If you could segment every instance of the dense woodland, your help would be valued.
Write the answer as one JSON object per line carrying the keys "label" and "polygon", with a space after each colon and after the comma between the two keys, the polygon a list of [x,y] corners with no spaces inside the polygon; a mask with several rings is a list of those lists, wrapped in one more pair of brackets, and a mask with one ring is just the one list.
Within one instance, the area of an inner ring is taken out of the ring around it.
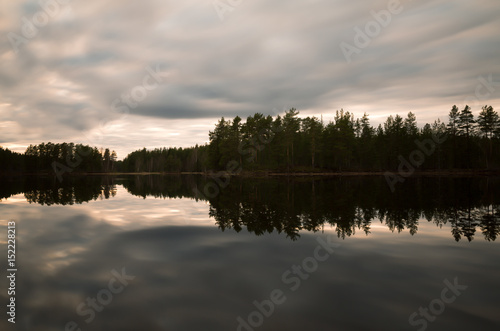
{"label": "dense woodland", "polygon": [[297,109],[291,109],[282,116],[265,116],[259,113],[248,117],[245,122],[238,116],[229,120],[221,118],[209,134],[209,144],[187,148],[164,148],[151,150],[143,149],[131,153],[122,161],[118,161],[115,151],[70,143],[54,144],[50,142],[28,147],[24,155],[0,148],[0,172],[48,172],[65,173],[76,172],[201,172],[225,170],[236,172],[241,170],[256,171],[299,172],[322,171],[376,171],[397,170],[403,162],[420,170],[487,169],[500,170],[500,120],[497,112],[490,106],[484,106],[476,116],[468,105],[460,110],[454,105],[449,113],[447,124],[439,120],[419,126],[415,115],[409,112],[405,118],[398,115],[388,117],[385,122],[377,127],[371,125],[368,115],[355,119],[352,113],[343,110],[337,111],[333,122],[326,123],[315,117],[300,118]]}
{"label": "dense woodland", "polygon": [[116,171],[117,159],[116,152],[105,149],[100,149],[85,145],[69,143],[53,143],[49,142],[36,145],[30,145],[23,154],[13,152],[0,146],[0,172],[14,173],[16,172],[33,173],[74,172],[109,172]]}
{"label": "dense woodland", "polygon": [[232,120],[221,119],[210,133],[210,139],[208,160],[210,169],[224,169],[232,166],[231,161],[235,160],[246,169],[267,169],[285,171],[321,170],[338,171],[381,171],[397,169],[402,158],[411,162],[413,152],[420,149],[426,160],[415,160],[420,169],[498,169],[500,164],[500,121],[497,112],[490,106],[484,106],[476,119],[468,105],[461,111],[454,105],[449,114],[448,124],[438,120],[419,129],[415,115],[410,112],[405,119],[398,115],[388,117],[384,124],[376,128],[372,127],[367,114],[357,120],[351,113],[341,110],[336,112],[335,121],[325,124],[316,117],[299,118],[296,109],[288,110],[283,117],[279,116],[275,118],[258,114],[248,118],[244,124],[238,116]]}

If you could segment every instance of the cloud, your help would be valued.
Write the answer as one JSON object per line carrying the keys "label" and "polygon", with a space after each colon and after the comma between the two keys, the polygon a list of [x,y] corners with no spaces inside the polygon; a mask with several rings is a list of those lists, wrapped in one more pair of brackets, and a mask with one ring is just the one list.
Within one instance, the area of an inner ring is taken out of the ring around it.
{"label": "cloud", "polygon": [[[142,199],[128,195],[119,187],[117,196],[113,199],[72,206],[50,206],[10,204],[1,205],[5,216],[24,226],[18,228],[18,236],[22,239],[23,272],[18,274],[16,301],[22,303],[23,313],[17,322],[43,330],[61,329],[68,321],[75,321],[83,328],[104,329],[107,324],[119,325],[120,330],[136,330],[147,325],[147,330],[186,329],[230,330],[238,326],[237,317],[247,318],[256,308],[253,302],[268,299],[272,290],[281,289],[287,298],[264,323],[268,329],[304,329],[313,323],[323,330],[326,323],[343,330],[407,328],[409,315],[420,307],[427,307],[433,299],[439,298],[445,279],[451,280],[458,276],[459,283],[470,287],[455,303],[446,306],[446,312],[434,322],[450,326],[454,331],[473,322],[481,329],[492,329],[493,313],[498,305],[489,285],[496,283],[499,266],[490,262],[497,261],[500,252],[487,245],[476,245],[457,254],[457,245],[449,235],[450,228],[436,229],[435,224],[421,220],[418,237],[412,237],[407,233],[394,234],[384,226],[374,229],[371,235],[358,234],[343,240],[336,238],[333,229],[326,228],[324,233],[302,233],[300,240],[293,242],[276,233],[257,236],[248,232],[222,231],[213,225],[204,204],[192,213],[196,203],[186,199]],[[126,274],[135,277],[88,325],[75,309],[88,298],[95,298],[102,289],[106,289],[113,275],[109,271],[124,269]],[[293,283],[282,281],[284,272],[304,263],[318,245],[317,238],[327,239],[328,233],[333,234],[332,241],[340,244],[333,254],[302,280],[297,291],[291,290]],[[182,226],[178,223],[190,215],[169,216],[165,212],[172,208],[191,212],[193,216],[204,219],[205,225]],[[490,271],[478,279],[476,270],[489,265]],[[362,313],[364,318],[352,319],[353,311]],[[0,298],[5,301],[7,293],[2,291]],[[153,220],[151,214],[162,215]],[[5,230],[7,220],[0,227]]]}
{"label": "cloud", "polygon": [[[0,122],[15,123],[16,130],[0,131],[0,141],[14,145],[26,140],[26,130],[32,143],[54,139],[67,140],[99,128],[103,121],[124,120],[111,106],[112,102],[141,85],[149,67],[160,65],[165,75],[159,87],[152,90],[134,107],[129,107],[131,117],[146,124],[150,118],[162,121],[168,130],[170,121],[183,119],[194,124],[212,125],[217,117],[247,116],[257,112],[273,115],[273,109],[296,107],[305,115],[328,115],[341,108],[353,111],[360,116],[365,111],[374,117],[375,124],[389,114],[415,112],[420,124],[440,118],[445,121],[452,104],[464,106],[466,97],[476,112],[487,102],[497,108],[500,100],[500,86],[479,100],[474,98],[479,77],[493,76],[493,81],[500,82],[500,64],[497,57],[500,46],[499,23],[500,8],[495,0],[467,1],[463,0],[451,2],[442,0],[419,2],[401,1],[401,13],[392,15],[387,26],[347,62],[340,46],[342,42],[355,46],[356,26],[363,30],[368,22],[376,20],[371,13],[386,9],[389,1],[375,1],[363,7],[346,0],[330,1],[244,1],[220,20],[210,1],[203,2],[188,0],[181,3],[151,0],[126,4],[116,0],[103,3],[75,1],[53,8],[46,25],[38,27],[36,35],[23,43],[16,54],[7,36],[12,33],[22,36],[23,17],[31,22],[42,9],[37,0],[2,4],[0,34],[5,37],[0,45],[0,105]],[[150,134],[145,130],[133,133],[147,148]],[[125,137],[117,147],[125,151],[131,142]],[[184,141],[192,145],[203,142],[193,138]]]}

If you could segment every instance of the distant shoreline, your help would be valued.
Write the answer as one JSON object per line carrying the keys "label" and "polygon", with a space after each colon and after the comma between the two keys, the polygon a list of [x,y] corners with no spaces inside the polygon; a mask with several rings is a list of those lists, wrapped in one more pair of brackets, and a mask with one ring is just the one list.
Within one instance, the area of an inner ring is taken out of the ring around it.
{"label": "distant shoreline", "polygon": [[[189,175],[200,175],[208,177],[227,176],[259,178],[257,177],[331,177],[354,176],[383,176],[388,172],[398,174],[394,169],[393,171],[361,171],[329,172],[322,171],[314,172],[309,172],[305,171],[297,172],[256,171],[242,171],[238,173],[233,173],[225,171],[193,172],[94,172],[77,172],[64,175],[68,177],[95,176],[133,176],[160,175],[170,176]],[[473,176],[473,177],[488,176],[500,176],[500,170],[475,170],[457,169],[455,170],[434,170],[416,171],[408,177],[418,176],[423,177],[431,177],[435,176],[448,177]],[[41,173],[0,173],[0,178],[5,177],[44,176],[55,176],[55,174],[47,172]]]}

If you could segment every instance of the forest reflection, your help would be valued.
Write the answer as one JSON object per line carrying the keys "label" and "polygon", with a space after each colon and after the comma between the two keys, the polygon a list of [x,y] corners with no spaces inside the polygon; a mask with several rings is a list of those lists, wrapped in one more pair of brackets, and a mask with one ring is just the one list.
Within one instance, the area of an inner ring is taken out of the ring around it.
{"label": "forest reflection", "polygon": [[456,242],[466,238],[469,242],[480,233],[486,241],[495,241],[500,232],[500,177],[455,178],[425,177],[410,178],[393,193],[389,190],[384,178],[379,176],[320,178],[231,178],[229,184],[211,197],[206,197],[202,192],[206,192],[207,185],[214,185],[214,179],[202,176],[170,176],[150,175],[146,176],[111,176],[71,177],[60,183],[52,178],[36,177],[20,180],[5,180],[0,188],[0,199],[23,193],[29,203],[36,203],[44,205],[72,205],[99,199],[109,199],[116,195],[118,185],[122,185],[130,194],[144,198],[188,198],[209,201],[209,215],[222,231],[232,229],[237,232],[245,229],[257,235],[274,232],[285,233],[288,238],[295,240],[300,237],[299,231],[322,231],[325,226],[333,226],[338,236],[344,239],[358,233],[370,235],[373,222],[384,224],[393,232],[407,231],[413,235],[418,232],[419,221],[426,220],[440,227],[449,226]]}
{"label": "forest reflection", "polygon": [[37,203],[43,205],[68,205],[79,204],[99,199],[108,199],[116,195],[116,188],[115,179],[110,176],[87,176],[69,177],[60,183],[55,177],[35,176],[24,177],[5,179],[1,181],[0,192],[0,201],[14,195],[23,193],[28,203]]}

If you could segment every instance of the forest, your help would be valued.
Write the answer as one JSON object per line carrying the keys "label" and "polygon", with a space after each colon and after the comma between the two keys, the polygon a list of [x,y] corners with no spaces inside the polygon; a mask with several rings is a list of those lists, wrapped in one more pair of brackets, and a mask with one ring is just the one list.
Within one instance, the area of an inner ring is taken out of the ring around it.
{"label": "forest", "polygon": [[119,162],[116,153],[107,149],[72,143],[45,143],[29,146],[23,155],[0,147],[0,173],[47,173],[54,172],[59,175],[66,173],[157,172],[210,172],[223,170],[236,173],[240,171],[307,172],[376,172],[397,170],[403,163],[410,164],[419,170],[500,170],[500,119],[493,107],[486,105],[475,116],[468,105],[460,110],[454,105],[449,112],[447,123],[439,120],[418,127],[416,115],[410,111],[404,119],[401,115],[389,116],[384,123],[373,127],[367,114],[355,119],[353,114],[343,109],[336,111],[334,120],[327,123],[316,117],[301,118],[294,107],[281,116],[272,117],[257,113],[243,121],[238,115],[232,119],[221,118],[209,134],[209,143],[188,148],[167,147],[150,150],[145,148],[132,152]]}
{"label": "forest", "polygon": [[23,154],[13,152],[0,146],[0,173],[45,173],[74,172],[111,172],[116,170],[117,160],[116,152],[105,149],[100,149],[86,145],[69,143],[53,143],[49,142],[36,145],[30,145]]}

